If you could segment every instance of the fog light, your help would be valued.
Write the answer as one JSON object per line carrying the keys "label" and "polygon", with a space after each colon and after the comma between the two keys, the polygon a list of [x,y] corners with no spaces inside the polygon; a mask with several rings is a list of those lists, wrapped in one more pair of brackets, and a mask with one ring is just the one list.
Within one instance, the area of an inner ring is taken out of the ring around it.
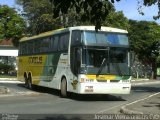
{"label": "fog light", "polygon": [[130,80],[122,80],[123,83],[130,83]]}

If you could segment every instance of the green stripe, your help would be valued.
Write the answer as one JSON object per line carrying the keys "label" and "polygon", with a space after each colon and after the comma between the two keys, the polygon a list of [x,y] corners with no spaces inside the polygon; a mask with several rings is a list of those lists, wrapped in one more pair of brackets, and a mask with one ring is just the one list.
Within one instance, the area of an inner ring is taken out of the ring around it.
{"label": "green stripe", "polygon": [[56,72],[57,68],[58,62],[60,58],[61,53],[55,53],[51,55],[49,55],[47,56],[45,64],[43,71],[42,76],[44,76],[46,77],[40,80],[42,80],[48,82],[52,81],[52,79],[54,76]]}

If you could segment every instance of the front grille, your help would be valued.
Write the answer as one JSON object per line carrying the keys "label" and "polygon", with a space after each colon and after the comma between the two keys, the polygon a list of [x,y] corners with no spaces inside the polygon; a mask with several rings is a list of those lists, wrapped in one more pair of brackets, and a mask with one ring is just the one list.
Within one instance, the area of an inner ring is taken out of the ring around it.
{"label": "front grille", "polygon": [[121,80],[110,80],[110,82],[119,82]]}

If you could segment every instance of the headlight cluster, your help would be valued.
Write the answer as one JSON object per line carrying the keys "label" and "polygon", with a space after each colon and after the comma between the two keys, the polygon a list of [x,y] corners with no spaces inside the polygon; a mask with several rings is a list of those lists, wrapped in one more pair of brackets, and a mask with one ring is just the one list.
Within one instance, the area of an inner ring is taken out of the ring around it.
{"label": "headlight cluster", "polygon": [[122,80],[123,83],[130,83],[130,80]]}
{"label": "headlight cluster", "polygon": [[81,83],[88,82],[94,82],[94,80],[93,79],[81,78],[80,81]]}

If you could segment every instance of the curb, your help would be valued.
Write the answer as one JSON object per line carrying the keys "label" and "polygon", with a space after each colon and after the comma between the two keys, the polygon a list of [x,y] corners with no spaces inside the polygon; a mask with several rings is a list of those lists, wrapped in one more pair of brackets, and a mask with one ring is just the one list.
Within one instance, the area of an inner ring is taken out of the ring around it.
{"label": "curb", "polygon": [[120,112],[124,114],[143,114],[143,112],[135,111],[127,109],[126,106],[122,106],[124,107],[121,107]]}
{"label": "curb", "polygon": [[132,86],[140,85],[149,84],[155,84],[160,83],[160,81],[156,81],[152,82],[145,82],[135,83],[131,83]]}
{"label": "curb", "polygon": [[0,78],[0,82],[2,80],[3,81],[7,81],[5,80],[10,81],[17,81],[17,78]]}
{"label": "curb", "polygon": [[150,98],[156,95],[160,94],[160,92],[153,94],[148,96],[148,97],[140,99],[136,101],[129,103],[125,105],[120,108],[120,112],[124,114],[145,114],[143,112],[131,110],[126,108],[127,106],[140,102]]}
{"label": "curb", "polygon": [[9,80],[5,81],[6,80],[1,81],[0,79],[0,83],[13,83],[17,84],[15,83],[20,84],[25,82],[17,81],[18,80],[13,81]]}
{"label": "curb", "polygon": [[130,81],[147,81],[151,79],[149,79],[133,79]]}

